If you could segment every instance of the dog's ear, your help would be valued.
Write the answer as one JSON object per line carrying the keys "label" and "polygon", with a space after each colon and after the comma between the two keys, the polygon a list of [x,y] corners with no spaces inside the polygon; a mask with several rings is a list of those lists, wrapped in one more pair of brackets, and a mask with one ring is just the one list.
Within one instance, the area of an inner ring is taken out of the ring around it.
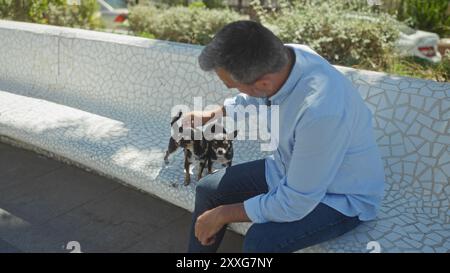
{"label": "dog's ear", "polygon": [[232,140],[234,140],[237,136],[238,134],[238,130],[236,130],[231,133],[227,134],[227,139]]}
{"label": "dog's ear", "polygon": [[171,123],[170,123],[172,127],[179,119],[180,119],[182,115],[182,111],[180,110],[176,116],[172,117]]}

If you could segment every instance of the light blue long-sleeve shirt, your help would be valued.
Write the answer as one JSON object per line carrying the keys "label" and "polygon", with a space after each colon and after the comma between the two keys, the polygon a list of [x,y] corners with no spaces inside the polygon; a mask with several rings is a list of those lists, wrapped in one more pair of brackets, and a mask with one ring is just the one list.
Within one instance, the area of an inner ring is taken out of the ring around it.
{"label": "light blue long-sleeve shirt", "polygon": [[225,100],[224,105],[228,116],[234,116],[235,106],[240,106],[267,104],[279,106],[279,136],[277,148],[272,155],[265,158],[265,174],[270,192],[250,198],[243,203],[248,216],[254,223],[275,222],[289,222],[299,220],[306,216],[321,202],[348,216],[358,216],[360,220],[365,221],[374,219],[380,207],[383,195],[385,178],[383,165],[375,139],[372,126],[372,114],[350,81],[324,59],[306,45],[286,44],[295,51],[296,60],[288,78],[279,91],[269,98],[257,98],[242,94]]}

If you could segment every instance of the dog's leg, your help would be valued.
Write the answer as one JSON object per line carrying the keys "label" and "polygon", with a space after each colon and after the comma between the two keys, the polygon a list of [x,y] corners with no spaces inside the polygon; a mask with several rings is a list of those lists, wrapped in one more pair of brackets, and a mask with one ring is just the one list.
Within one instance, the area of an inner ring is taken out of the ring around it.
{"label": "dog's leg", "polygon": [[203,172],[206,164],[206,162],[202,160],[203,161],[200,161],[199,165],[199,169],[197,177],[197,180],[200,180],[202,177]]}
{"label": "dog's leg", "polygon": [[177,150],[178,146],[177,142],[171,137],[169,141],[168,149],[167,150],[165,154],[164,159],[165,164],[168,164],[169,162],[168,158],[170,154],[171,154]]}
{"label": "dog's leg", "polygon": [[185,159],[184,164],[185,174],[184,185],[186,186],[190,184],[190,167],[191,163],[189,162],[189,158],[187,153],[185,150]]}
{"label": "dog's leg", "polygon": [[208,159],[208,164],[207,162],[208,167],[207,165],[208,170],[208,174],[211,174],[212,172],[212,167],[213,163],[211,159]]}

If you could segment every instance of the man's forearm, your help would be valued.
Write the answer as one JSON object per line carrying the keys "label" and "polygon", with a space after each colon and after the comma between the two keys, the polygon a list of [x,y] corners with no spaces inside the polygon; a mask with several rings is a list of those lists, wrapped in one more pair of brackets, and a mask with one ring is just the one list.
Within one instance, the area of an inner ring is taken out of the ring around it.
{"label": "man's forearm", "polygon": [[225,224],[226,224],[234,222],[251,222],[245,211],[244,204],[242,203],[238,203],[234,204],[224,205],[218,207],[221,219],[224,225]]}

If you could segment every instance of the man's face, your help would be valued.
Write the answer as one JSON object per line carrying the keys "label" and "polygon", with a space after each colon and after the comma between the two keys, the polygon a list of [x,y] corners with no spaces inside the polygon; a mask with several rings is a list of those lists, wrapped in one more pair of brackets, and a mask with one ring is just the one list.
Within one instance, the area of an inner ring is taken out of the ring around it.
{"label": "man's face", "polygon": [[252,84],[247,84],[239,83],[233,80],[230,74],[226,71],[218,67],[215,71],[218,76],[228,88],[235,88],[239,90],[241,92],[250,96],[257,97],[264,97],[266,96],[266,92],[257,88],[256,83]]}

